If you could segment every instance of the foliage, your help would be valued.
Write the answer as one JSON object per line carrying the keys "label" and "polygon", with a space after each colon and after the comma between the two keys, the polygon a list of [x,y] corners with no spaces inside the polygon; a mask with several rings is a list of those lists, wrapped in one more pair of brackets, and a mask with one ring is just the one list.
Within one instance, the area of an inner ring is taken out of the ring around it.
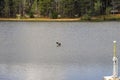
{"label": "foliage", "polygon": [[49,15],[54,8],[54,4],[55,6],[54,1],[55,0],[39,0],[39,4],[38,2],[40,14],[46,17],[49,17]]}
{"label": "foliage", "polygon": [[50,15],[50,18],[55,19],[59,18],[58,17],[58,16],[57,12],[53,11],[52,11]]}
{"label": "foliage", "polygon": [[106,10],[106,15],[109,15],[111,10],[112,10],[112,7],[107,7]]}
{"label": "foliage", "polygon": [[10,12],[9,4],[9,0],[5,0],[4,11],[5,15],[3,16],[8,17],[9,17],[9,10]]}
{"label": "foliage", "polygon": [[37,11],[37,0],[34,0],[33,5],[32,3],[31,11],[29,12],[33,13],[36,13]]}
{"label": "foliage", "polygon": [[60,14],[64,17],[73,17],[74,15],[74,0],[61,0],[60,3],[61,5],[60,8],[61,6],[61,10]]}
{"label": "foliage", "polygon": [[35,13],[31,12],[30,13],[29,12],[30,18],[34,18],[34,15],[33,14]]}
{"label": "foliage", "polygon": [[14,16],[15,18],[16,14],[20,14],[20,7],[19,9],[20,5],[20,0],[12,0],[10,7],[11,13],[10,13],[13,18]]}
{"label": "foliage", "polygon": [[95,5],[94,8],[97,16],[98,15],[100,14],[100,12],[102,4],[100,0],[97,0],[94,5]]}
{"label": "foliage", "polygon": [[90,16],[87,14],[86,14],[82,16],[82,20],[91,20],[91,16]]}
{"label": "foliage", "polygon": [[[97,16],[105,14],[108,15],[112,7],[113,7],[112,0],[0,0],[0,17],[16,17],[16,14],[20,14],[23,18],[26,14],[32,17],[35,17],[32,15],[39,15],[45,17],[53,18],[57,18],[58,14],[62,17],[68,17],[72,18],[77,17],[87,17],[87,15],[91,17],[92,16],[97,15]],[[117,6],[117,4],[116,3],[120,0],[114,0],[116,1],[115,5]]]}

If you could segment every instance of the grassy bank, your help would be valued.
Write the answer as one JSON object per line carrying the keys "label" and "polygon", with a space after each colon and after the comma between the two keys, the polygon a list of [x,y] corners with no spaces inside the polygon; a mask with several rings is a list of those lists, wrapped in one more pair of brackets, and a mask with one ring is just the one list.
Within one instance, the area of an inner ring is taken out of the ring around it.
{"label": "grassy bank", "polygon": [[80,18],[67,18],[57,19],[43,18],[28,18],[26,19],[22,18],[24,19],[11,18],[0,18],[0,21],[21,21],[25,22],[23,21],[28,22],[64,22],[68,21],[69,22],[73,22],[80,21]]}
{"label": "grassy bank", "polygon": [[43,18],[20,18],[22,19],[14,18],[0,18],[0,21],[13,21],[18,22],[16,21],[20,22],[18,21],[25,22],[87,22],[85,21],[89,22],[87,21],[91,22],[95,22],[108,21],[120,21],[120,14],[113,14],[115,15],[111,14],[109,15],[105,15],[97,16],[86,18],[63,18],[57,19]]}

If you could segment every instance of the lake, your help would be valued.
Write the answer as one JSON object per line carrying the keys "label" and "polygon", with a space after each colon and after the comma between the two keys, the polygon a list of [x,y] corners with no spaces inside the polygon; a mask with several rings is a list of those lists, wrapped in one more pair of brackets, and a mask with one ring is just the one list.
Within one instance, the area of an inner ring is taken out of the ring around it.
{"label": "lake", "polygon": [[[120,23],[118,22],[0,22],[0,80],[103,80],[103,76],[108,76],[112,75],[112,65],[113,45],[113,41],[116,40],[117,42],[117,54],[119,58],[120,56]],[[57,42],[61,43],[61,47],[57,47],[56,41]],[[119,72],[120,74],[120,70],[119,68]],[[120,63],[120,58],[119,61]]]}

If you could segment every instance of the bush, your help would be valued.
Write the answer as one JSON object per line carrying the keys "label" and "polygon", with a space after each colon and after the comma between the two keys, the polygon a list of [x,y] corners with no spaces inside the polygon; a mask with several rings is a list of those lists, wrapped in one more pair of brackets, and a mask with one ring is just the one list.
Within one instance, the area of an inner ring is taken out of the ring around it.
{"label": "bush", "polygon": [[21,15],[20,14],[16,14],[16,16],[19,20],[21,17]]}
{"label": "bush", "polygon": [[58,13],[53,11],[52,13],[51,11],[50,18],[54,19],[57,19],[58,17]]}
{"label": "bush", "polygon": [[30,12],[29,14],[30,18],[34,18],[33,12]]}
{"label": "bush", "polygon": [[110,15],[110,11],[113,9],[111,7],[107,7],[106,10],[106,15]]}
{"label": "bush", "polygon": [[87,14],[86,14],[82,16],[82,20],[91,20],[91,16],[90,16]]}

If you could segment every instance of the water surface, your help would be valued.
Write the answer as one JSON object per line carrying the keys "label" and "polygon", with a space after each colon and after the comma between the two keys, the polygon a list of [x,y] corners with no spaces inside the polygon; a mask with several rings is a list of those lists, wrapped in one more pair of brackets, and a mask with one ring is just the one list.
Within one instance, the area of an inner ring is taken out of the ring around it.
{"label": "water surface", "polygon": [[[88,23],[80,22],[29,22],[0,22],[0,80],[91,80],[99,80],[103,79],[103,76],[108,75],[112,75],[112,60],[113,46],[112,42],[113,40],[117,40],[117,53],[119,57],[120,55],[120,49],[119,51],[120,45],[119,46],[120,40],[120,23],[118,22],[104,22],[92,23],[86,22]],[[62,44],[61,47],[57,47],[56,42],[60,42]]]}

